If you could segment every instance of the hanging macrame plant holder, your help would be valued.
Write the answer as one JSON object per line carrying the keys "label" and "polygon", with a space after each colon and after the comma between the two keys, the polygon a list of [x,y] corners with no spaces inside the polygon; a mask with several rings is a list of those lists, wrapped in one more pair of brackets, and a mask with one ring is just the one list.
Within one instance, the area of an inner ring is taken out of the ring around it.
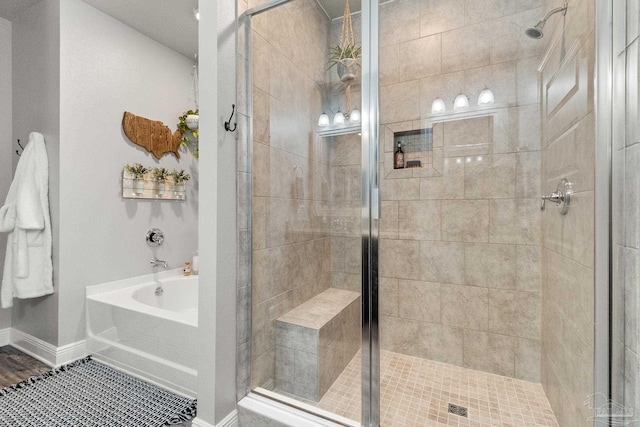
{"label": "hanging macrame plant holder", "polygon": [[337,64],[337,72],[342,82],[348,83],[354,80],[357,76],[357,72],[359,67],[358,60],[360,56],[360,48],[356,45],[353,30],[351,15],[350,11],[349,0],[346,0],[346,2],[339,45],[335,48],[340,51]]}

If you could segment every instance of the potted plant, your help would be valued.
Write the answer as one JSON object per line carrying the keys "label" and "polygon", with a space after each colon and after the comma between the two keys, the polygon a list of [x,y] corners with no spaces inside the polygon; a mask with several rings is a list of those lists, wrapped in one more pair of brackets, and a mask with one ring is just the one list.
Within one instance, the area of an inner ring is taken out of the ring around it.
{"label": "potted plant", "polygon": [[166,181],[169,175],[169,171],[163,167],[158,168],[153,168],[153,174],[155,178],[157,187],[157,196],[161,197],[164,195],[166,187]]}
{"label": "potted plant", "polygon": [[127,172],[133,176],[133,190],[134,194],[139,195],[143,193],[144,189],[144,176],[149,170],[148,168],[139,163],[135,163],[132,165],[126,164],[124,167]]}
{"label": "potted plant", "polygon": [[173,178],[174,184],[174,192],[177,198],[185,198],[185,182],[191,179],[190,175],[183,170],[178,171],[174,169],[169,175]]}
{"label": "potted plant", "polygon": [[338,75],[343,83],[355,79],[359,65],[358,60],[361,56],[362,48],[355,43],[347,43],[342,45],[337,45],[330,49],[327,69],[331,69],[333,66],[337,66],[337,71]]}
{"label": "potted plant", "polygon": [[191,140],[193,140],[195,145],[194,152],[194,157],[198,158],[199,153],[198,146],[199,113],[199,109],[194,110],[189,110],[180,116],[179,117],[179,121],[177,125],[182,134],[182,144],[185,145]]}

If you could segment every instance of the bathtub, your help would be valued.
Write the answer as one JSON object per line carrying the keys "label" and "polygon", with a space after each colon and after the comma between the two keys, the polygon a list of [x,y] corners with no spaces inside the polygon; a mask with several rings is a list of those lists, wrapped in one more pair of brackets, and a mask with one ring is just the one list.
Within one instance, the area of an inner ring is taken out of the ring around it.
{"label": "bathtub", "polygon": [[[189,397],[196,398],[197,372],[198,292],[198,276],[183,277],[179,269],[151,275],[141,276],[87,287],[86,297],[87,350],[98,360]],[[162,295],[155,295],[158,287],[162,288]]]}

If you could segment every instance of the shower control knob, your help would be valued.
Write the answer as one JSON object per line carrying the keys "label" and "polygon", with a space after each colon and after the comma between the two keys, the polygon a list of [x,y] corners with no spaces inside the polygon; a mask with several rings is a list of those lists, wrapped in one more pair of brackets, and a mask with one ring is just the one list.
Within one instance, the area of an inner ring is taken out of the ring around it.
{"label": "shower control knob", "polygon": [[151,247],[155,247],[159,246],[163,243],[164,237],[163,231],[157,228],[153,228],[149,230],[148,230],[146,234],[146,240],[147,244]]}
{"label": "shower control knob", "polygon": [[541,197],[541,205],[540,210],[543,211],[545,210],[545,202],[548,201],[555,203],[558,207],[561,215],[567,214],[570,205],[571,199],[574,193],[571,182],[570,184],[564,177],[558,185],[556,191],[550,195]]}

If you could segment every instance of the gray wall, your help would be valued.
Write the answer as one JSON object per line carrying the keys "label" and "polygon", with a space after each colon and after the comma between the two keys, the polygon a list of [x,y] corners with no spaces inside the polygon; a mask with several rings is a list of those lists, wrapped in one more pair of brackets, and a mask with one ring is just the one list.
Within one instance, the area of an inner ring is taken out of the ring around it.
{"label": "gray wall", "polygon": [[[54,345],[66,345],[85,338],[84,302],[85,286],[150,273],[148,262],[154,255],[166,260],[172,268],[178,268],[197,248],[198,172],[197,163],[190,153],[183,152],[179,162],[171,155],[158,160],[141,148],[129,142],[121,130],[122,113],[126,111],[163,122],[174,130],[179,115],[188,108],[192,75],[192,61],[139,33],[78,0],[43,0],[13,22],[13,48],[14,138],[26,139],[30,131],[41,131],[45,136],[49,156],[50,178],[50,199],[54,249],[54,296],[16,302],[13,317],[14,327]],[[140,162],[148,166],[186,169],[192,176],[186,202],[165,202],[126,200],[121,199],[120,177],[124,163]],[[145,231],[154,225],[165,232],[165,244],[154,252],[144,242]]]}
{"label": "gray wall", "polygon": [[[170,268],[178,268],[197,250],[198,186],[198,163],[189,152],[182,151],[179,161],[171,153],[158,160],[145,150],[131,143],[122,133],[121,122],[124,111],[161,121],[175,131],[178,115],[194,106],[189,103],[193,62],[79,0],[63,1],[60,6],[60,71],[60,232],[60,263],[59,346],[85,339],[84,292],[86,286],[151,273],[149,261],[154,255],[168,262]],[[122,200],[120,179],[123,164],[139,162],[147,166],[186,169],[193,179],[187,183],[187,201]],[[145,244],[144,237],[149,227],[157,227],[165,231],[165,242],[154,251]]]}
{"label": "gray wall", "polygon": [[[12,137],[11,133],[12,123],[12,95],[11,78],[12,74],[11,33],[11,22],[0,18],[0,39],[2,42],[0,45],[0,129],[8,129],[9,132],[0,133],[0,206],[3,205],[10,185],[12,180],[12,165],[13,157],[16,157],[12,148]],[[11,309],[0,309],[0,330],[7,328],[11,326]],[[7,233],[0,233],[0,282],[2,279],[2,268],[4,261]]]}
{"label": "gray wall", "polygon": [[[46,142],[49,159],[49,192],[53,245],[54,294],[40,298],[25,300],[14,300],[12,319],[14,328],[54,345],[58,345],[58,311],[60,259],[60,160],[60,39],[59,0],[42,0],[12,22],[12,45],[13,59],[12,63],[13,119],[13,141],[20,139],[26,143],[30,132],[37,131],[43,134]],[[18,160],[14,158],[14,167]]]}
{"label": "gray wall", "polygon": [[235,325],[236,265],[236,135],[225,131],[223,124],[229,117],[232,104],[236,104],[236,74],[235,65],[236,13],[235,0],[220,0],[200,3],[199,49],[200,53],[200,105],[201,109],[200,146],[201,181],[199,234],[202,238],[200,242],[199,336],[198,347],[200,358],[198,368],[198,419],[212,425],[217,424],[235,409],[235,349],[236,329]]}

